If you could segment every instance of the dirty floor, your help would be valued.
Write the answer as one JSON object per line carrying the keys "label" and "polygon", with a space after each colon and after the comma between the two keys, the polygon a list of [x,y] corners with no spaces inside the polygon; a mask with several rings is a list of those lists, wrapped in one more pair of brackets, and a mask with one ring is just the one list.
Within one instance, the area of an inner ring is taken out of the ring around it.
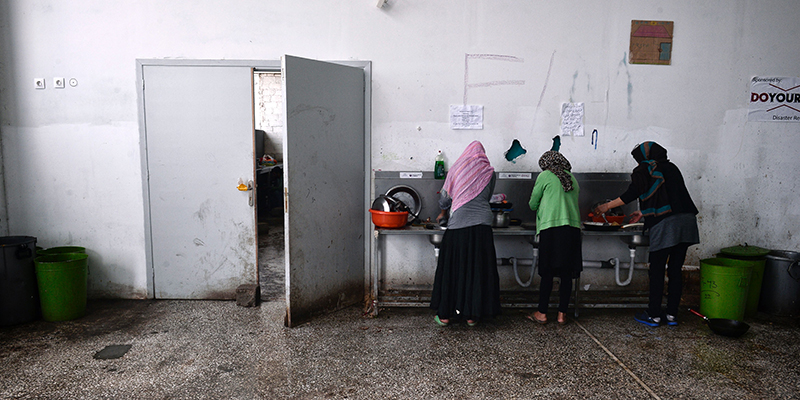
{"label": "dirty floor", "polygon": [[713,334],[700,318],[682,310],[679,326],[651,328],[633,321],[633,310],[583,309],[579,318],[562,327],[555,323],[540,326],[524,318],[527,311],[508,309],[499,317],[470,328],[461,322],[444,328],[435,325],[432,311],[424,308],[392,308],[382,310],[376,318],[365,317],[358,306],[318,317],[292,330],[283,326],[285,306],[279,294],[281,283],[270,286],[262,282],[266,301],[253,308],[238,307],[234,301],[90,300],[85,317],[61,323],[38,321],[0,329],[0,399],[584,399],[800,399],[800,320],[757,314],[745,336],[734,339]]}
{"label": "dirty floor", "polygon": [[[435,325],[431,311],[421,308],[396,308],[383,310],[377,318],[365,318],[357,306],[317,318],[294,329],[283,328],[284,302],[268,301],[255,308],[238,307],[233,301],[193,301],[123,300],[89,302],[87,317],[59,323],[40,321],[0,329],[0,399],[391,399],[571,399],[578,398],[621,399],[753,399],[800,398],[797,382],[800,378],[800,327],[797,321],[760,317],[750,321],[751,328],[742,338],[732,339],[714,334],[698,318],[686,312],[679,326],[651,328],[634,321],[630,310],[586,310],[564,327],[554,323],[539,325],[525,319],[521,310],[506,310],[502,316],[472,328],[460,323],[444,328]],[[99,353],[109,346],[131,346],[116,349],[118,358],[105,358]]]}

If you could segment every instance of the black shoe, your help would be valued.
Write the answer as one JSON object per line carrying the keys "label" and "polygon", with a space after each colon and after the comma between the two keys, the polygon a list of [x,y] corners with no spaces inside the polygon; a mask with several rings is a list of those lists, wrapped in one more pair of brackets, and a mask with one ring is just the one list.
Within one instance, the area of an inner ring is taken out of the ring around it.
{"label": "black shoe", "polygon": [[636,313],[634,318],[636,321],[652,327],[656,327],[660,326],[662,321],[661,317],[650,317],[647,311],[641,311],[643,312]]}

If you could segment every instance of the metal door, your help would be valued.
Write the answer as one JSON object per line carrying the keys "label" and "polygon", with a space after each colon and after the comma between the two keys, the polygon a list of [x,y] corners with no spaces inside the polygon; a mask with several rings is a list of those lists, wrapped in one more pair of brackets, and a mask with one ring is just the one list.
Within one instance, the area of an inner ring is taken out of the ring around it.
{"label": "metal door", "polygon": [[285,107],[284,167],[287,326],[294,326],[321,311],[340,308],[363,300],[365,268],[365,171],[365,74],[364,69],[288,56],[282,58],[282,71]]}
{"label": "metal door", "polygon": [[149,227],[148,243],[152,269],[152,282],[155,299],[233,299],[240,283],[258,283],[256,223],[251,190],[240,191],[237,187],[240,179],[246,187],[254,178],[253,68],[238,66],[224,66],[144,65],[141,72],[144,84],[143,99],[146,165],[145,201]]}

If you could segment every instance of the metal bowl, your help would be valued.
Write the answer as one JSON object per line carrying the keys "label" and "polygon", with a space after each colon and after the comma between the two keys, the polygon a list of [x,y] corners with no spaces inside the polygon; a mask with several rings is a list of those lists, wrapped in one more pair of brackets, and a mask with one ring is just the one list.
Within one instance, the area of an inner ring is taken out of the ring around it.
{"label": "metal bowl", "polygon": [[380,195],[373,201],[371,209],[384,212],[396,212],[398,207],[398,203],[396,199],[390,197],[385,195]]}
{"label": "metal bowl", "polygon": [[420,213],[422,206],[419,193],[411,187],[406,185],[397,185],[388,190],[385,195],[397,200],[406,206],[407,210],[409,213],[409,222],[415,219]]}

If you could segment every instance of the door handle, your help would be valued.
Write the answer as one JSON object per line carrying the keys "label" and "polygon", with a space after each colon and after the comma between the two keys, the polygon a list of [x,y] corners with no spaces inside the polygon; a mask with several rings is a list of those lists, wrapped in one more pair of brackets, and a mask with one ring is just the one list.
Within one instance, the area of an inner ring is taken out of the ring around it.
{"label": "door handle", "polygon": [[240,177],[237,187],[238,191],[244,191],[248,192],[248,203],[251,207],[254,206],[254,184],[253,180],[249,180],[246,185]]}

